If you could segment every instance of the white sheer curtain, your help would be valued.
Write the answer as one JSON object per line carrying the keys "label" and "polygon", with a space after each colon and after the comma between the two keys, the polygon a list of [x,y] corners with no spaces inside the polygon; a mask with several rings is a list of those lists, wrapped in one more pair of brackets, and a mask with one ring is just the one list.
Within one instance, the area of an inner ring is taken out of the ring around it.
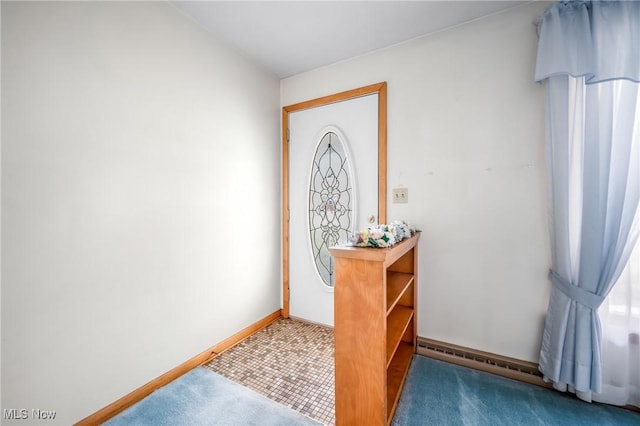
{"label": "white sheer curtain", "polygon": [[[613,392],[632,395],[638,383],[638,358],[633,358],[638,334],[621,330],[632,322],[634,308],[621,284],[638,237],[638,208],[640,199],[640,2],[597,1],[562,1],[548,8],[542,16],[535,80],[545,82],[547,97],[546,112],[548,165],[550,180],[550,224],[552,248],[551,292],[540,354],[540,370],[556,389],[575,392],[583,400],[601,400],[621,405],[635,403],[629,397],[613,396]],[[607,320],[603,326],[598,315],[607,310]],[[624,304],[620,303],[619,292],[625,293]]]}
{"label": "white sheer curtain", "polygon": [[637,244],[625,269],[598,312],[601,320],[602,328],[602,393],[593,395],[593,400],[614,405],[634,405],[640,408],[640,243]]}

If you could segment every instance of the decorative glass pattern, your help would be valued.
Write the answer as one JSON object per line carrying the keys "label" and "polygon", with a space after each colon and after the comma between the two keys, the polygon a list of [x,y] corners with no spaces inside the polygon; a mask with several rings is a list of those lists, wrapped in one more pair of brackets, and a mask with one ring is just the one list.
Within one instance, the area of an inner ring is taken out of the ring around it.
{"label": "decorative glass pattern", "polygon": [[325,134],[318,145],[313,160],[312,170],[309,189],[309,221],[310,237],[313,256],[316,268],[324,283],[328,286],[334,286],[334,267],[329,248],[340,242],[347,242],[353,230],[353,191],[351,170],[344,144],[336,133],[330,131]]}

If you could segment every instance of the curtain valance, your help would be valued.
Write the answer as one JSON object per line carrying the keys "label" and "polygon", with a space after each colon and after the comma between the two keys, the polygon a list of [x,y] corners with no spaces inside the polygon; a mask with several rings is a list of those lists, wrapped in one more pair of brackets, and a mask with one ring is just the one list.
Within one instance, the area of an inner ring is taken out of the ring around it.
{"label": "curtain valance", "polygon": [[[610,80],[625,79],[640,83],[640,2],[632,1],[565,1],[554,4],[545,11],[539,24],[539,44],[535,80],[540,81],[552,76],[562,74],[577,77],[585,77],[586,84],[596,83]],[[615,31],[611,31],[611,23],[614,23]]]}

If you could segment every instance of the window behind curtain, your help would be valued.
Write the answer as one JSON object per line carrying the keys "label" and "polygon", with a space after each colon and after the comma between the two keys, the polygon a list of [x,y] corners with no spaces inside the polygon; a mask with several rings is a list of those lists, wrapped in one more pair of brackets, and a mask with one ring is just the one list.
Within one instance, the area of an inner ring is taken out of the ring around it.
{"label": "window behind curtain", "polygon": [[594,400],[619,405],[631,405],[640,406],[640,241],[636,245],[629,261],[617,282],[599,309],[602,328],[603,390],[602,394],[594,395]]}

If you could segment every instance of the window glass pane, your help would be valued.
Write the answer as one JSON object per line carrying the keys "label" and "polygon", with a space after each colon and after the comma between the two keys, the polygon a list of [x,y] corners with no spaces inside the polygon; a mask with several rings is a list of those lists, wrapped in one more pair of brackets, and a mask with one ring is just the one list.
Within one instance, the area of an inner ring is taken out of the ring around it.
{"label": "window glass pane", "polygon": [[334,267],[329,248],[341,242],[347,241],[353,230],[353,185],[350,166],[343,141],[333,132],[328,132],[322,138],[316,150],[313,160],[309,189],[309,225],[311,245],[315,266],[324,283],[329,286],[333,286],[334,280]]}

